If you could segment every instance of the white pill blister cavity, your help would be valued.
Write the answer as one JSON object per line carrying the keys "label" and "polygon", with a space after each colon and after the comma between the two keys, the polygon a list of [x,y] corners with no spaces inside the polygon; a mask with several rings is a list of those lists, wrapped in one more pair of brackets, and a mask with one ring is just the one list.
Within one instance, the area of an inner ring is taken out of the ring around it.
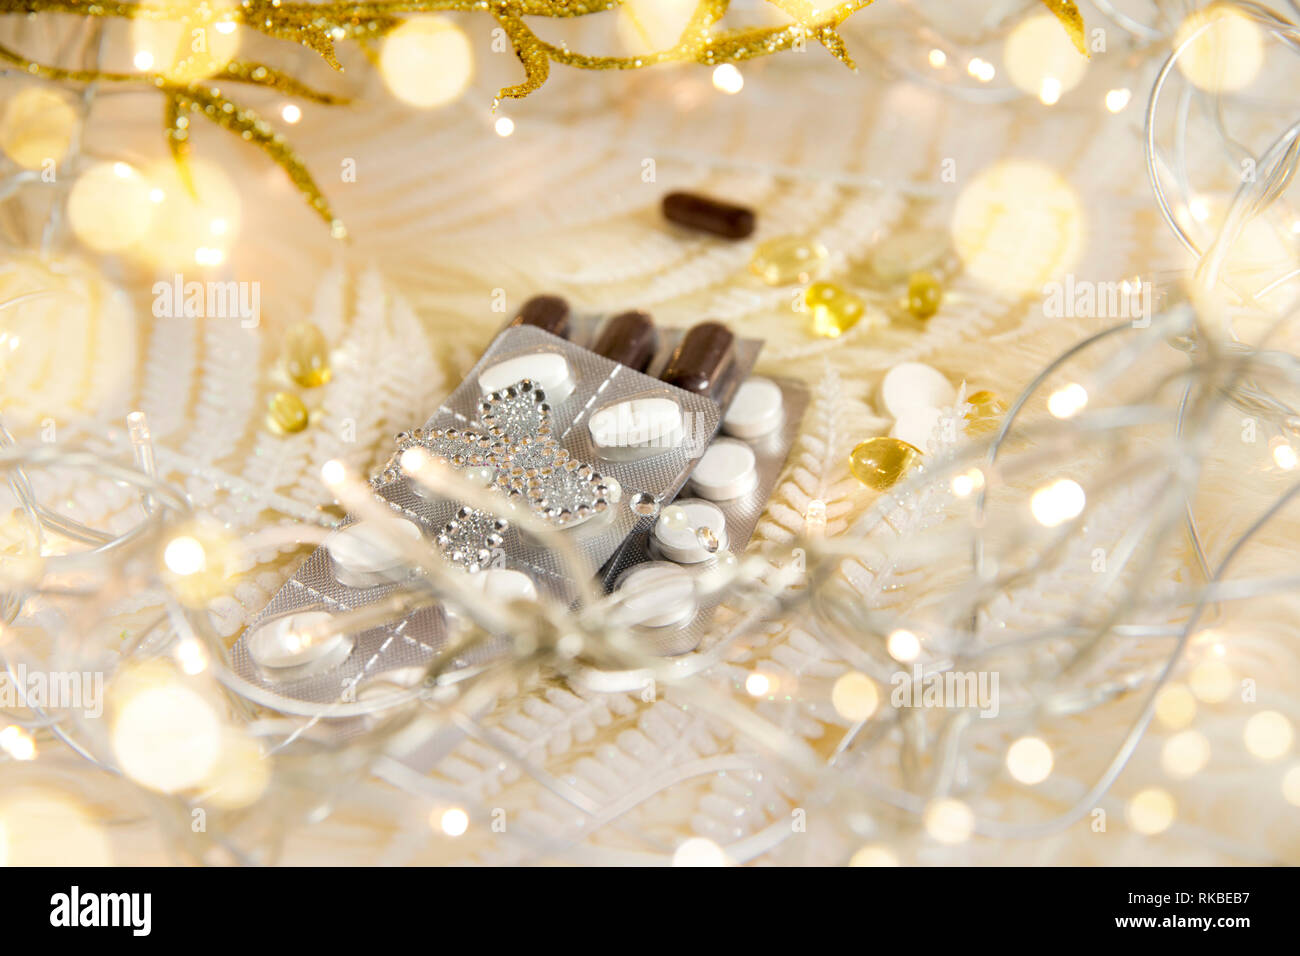
{"label": "white pill blister cavity", "polygon": [[893,367],[885,375],[880,388],[881,405],[891,417],[900,418],[906,411],[916,408],[941,408],[951,406],[956,399],[956,390],[941,372],[927,365],[917,362],[904,362]]}
{"label": "white pill blister cavity", "polygon": [[495,363],[482,371],[478,379],[481,392],[485,395],[504,389],[526,379],[530,380],[542,389],[548,402],[553,405],[559,405],[572,393],[576,385],[568,362],[561,354],[542,351],[520,355]]}
{"label": "white pill blister cavity", "polygon": [[327,627],[333,616],[325,611],[305,611],[277,618],[261,626],[246,638],[245,645],[252,660],[267,676],[277,679],[299,679],[337,666],[352,652],[353,640],[348,635],[330,631]]}
{"label": "white pill blister cavity", "polygon": [[775,382],[764,378],[755,377],[747,380],[739,387],[723,420],[722,430],[735,438],[750,439],[766,435],[780,427],[784,419],[784,403],[781,389]]}
{"label": "white pill blister cavity", "polygon": [[[505,568],[488,568],[478,572],[465,575],[464,580],[466,587],[483,595],[487,602],[497,605],[504,605],[516,600],[525,600],[534,601],[538,599],[538,591],[532,579],[521,571]],[[446,610],[450,618],[458,618],[464,616],[449,605]]]}
{"label": "white pill blister cavity", "polygon": [[933,452],[933,436],[942,416],[942,411],[938,408],[918,407],[906,410],[896,419],[889,433],[890,437],[900,439],[923,452]]}
{"label": "white pill blister cavity", "polygon": [[691,573],[671,562],[651,561],[634,566],[623,575],[614,591],[618,599],[611,616],[622,625],[656,628],[681,624],[693,618],[697,607],[694,584]]}
{"label": "white pill blister cavity", "polygon": [[593,443],[602,457],[611,460],[629,460],[644,457],[680,446],[684,435],[683,415],[680,405],[673,399],[661,397],[648,397],[631,399],[603,407],[590,416],[588,426]]}
{"label": "white pill blister cavity", "polygon": [[379,521],[363,520],[331,533],[324,543],[334,565],[336,578],[345,585],[359,588],[370,587],[394,581],[405,575],[407,566],[393,541],[419,541],[422,537],[419,527],[409,520],[393,517]]}
{"label": "white pill blister cavity", "polygon": [[691,473],[691,483],[697,494],[711,500],[718,501],[734,499],[753,490],[758,482],[755,452],[748,446],[740,441],[721,439],[716,441],[708,448]]}
{"label": "white pill blister cavity", "polygon": [[664,509],[654,527],[653,536],[659,552],[665,559],[682,564],[700,563],[727,548],[726,516],[717,506],[709,502],[696,499],[685,499],[677,502]]}

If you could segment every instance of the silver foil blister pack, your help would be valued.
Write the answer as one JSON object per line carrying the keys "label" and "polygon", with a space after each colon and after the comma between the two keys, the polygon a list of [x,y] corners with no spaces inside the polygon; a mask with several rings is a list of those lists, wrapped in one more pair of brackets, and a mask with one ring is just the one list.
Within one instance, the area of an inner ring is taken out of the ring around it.
{"label": "silver foil blister pack", "polygon": [[[801,383],[773,378],[782,395],[784,418],[780,426],[768,434],[743,441],[754,451],[757,482],[752,490],[734,498],[707,502],[721,511],[725,519],[727,538],[723,551],[738,557],[745,551],[771,494],[780,478],[790,450],[797,438],[801,420],[810,399],[807,390]],[[659,626],[637,626],[632,629],[642,651],[655,656],[669,657],[686,654],[696,649],[712,625],[722,599],[706,589],[699,589],[694,613],[682,620]],[[645,563],[667,560],[655,540],[652,522],[628,539],[601,571],[602,585],[617,594],[617,587],[630,571]],[[612,689],[634,689],[639,686],[638,672],[589,674],[591,686]],[[719,557],[715,556],[682,567],[694,578],[699,579],[712,573],[718,567]],[[676,502],[682,503],[696,498],[689,478]]]}
{"label": "silver foil blister pack", "polygon": [[[618,494],[605,511],[562,530],[600,584],[606,582],[602,570],[621,558],[629,542],[644,537],[659,512],[677,496],[697,457],[716,432],[728,404],[757,359],[762,342],[736,339],[730,364],[708,397],[688,392],[604,358],[575,343],[530,326],[514,326],[500,333],[461,383],[415,434],[422,439],[452,431],[492,438],[479,377],[506,360],[545,353],[562,357],[571,371],[572,392],[549,404],[549,436],[570,462],[586,463],[602,479],[616,481]],[[448,622],[441,608],[432,604],[349,636],[351,651],[339,663],[322,660],[307,668],[279,670],[260,667],[249,652],[248,637],[288,615],[309,611],[343,613],[380,602],[399,588],[392,582],[353,588],[339,581],[340,571],[326,547],[318,548],[254,619],[234,647],[231,660],[238,675],[288,698],[320,703],[352,700],[365,682],[390,672],[425,667],[446,647]],[[609,461],[595,448],[587,423],[594,412],[613,404],[644,396],[667,396],[677,402],[690,424],[678,446],[659,448],[633,460]],[[475,529],[463,521],[458,533],[446,533],[461,512],[458,502],[415,491],[411,479],[393,471],[397,456],[374,489],[395,516],[414,522],[425,539],[447,555],[466,555],[459,539]],[[485,565],[523,571],[543,593],[562,601],[574,600],[574,582],[552,549],[535,546],[511,524],[492,540]],[[661,329],[658,349],[649,371],[660,372],[683,332]],[[531,508],[526,492],[500,496],[515,508]],[[588,341],[591,321],[579,321],[573,338]],[[534,447],[519,449],[519,457],[530,462]],[[495,411],[517,412],[523,408],[498,404]],[[471,456],[463,464],[482,463]]]}

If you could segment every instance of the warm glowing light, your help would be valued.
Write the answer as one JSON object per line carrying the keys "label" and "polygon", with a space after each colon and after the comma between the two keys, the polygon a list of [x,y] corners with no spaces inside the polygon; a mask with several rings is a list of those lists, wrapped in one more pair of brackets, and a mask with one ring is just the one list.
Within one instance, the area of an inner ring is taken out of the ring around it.
{"label": "warm glowing light", "polygon": [[1076,383],[1071,383],[1053,392],[1048,399],[1048,409],[1051,415],[1059,419],[1067,419],[1073,416],[1086,407],[1088,400],[1088,393],[1084,387]]}
{"label": "warm glowing light", "polygon": [[236,8],[235,0],[208,0],[198,3],[188,0],[143,0],[141,6],[148,11],[156,11],[158,16],[142,15],[130,19],[131,43],[136,52],[133,61],[138,70],[156,69],[172,81],[186,84],[201,80],[221,71],[236,57],[240,46],[239,26],[231,19]]}
{"label": "warm glowing light", "polygon": [[240,192],[227,171],[218,164],[192,155],[186,165],[186,176],[170,158],[152,164],[147,172],[150,188],[151,227],[135,246],[134,253],[155,266],[182,271],[194,264],[211,268],[225,262],[239,235],[242,221]]}
{"label": "warm glowing light", "polygon": [[1088,60],[1077,51],[1055,17],[1050,15],[1037,15],[1025,19],[1016,25],[1007,37],[1004,47],[1003,62],[1008,77],[1013,85],[1027,94],[1038,96],[1044,104],[1051,105],[1058,101],[1063,93],[1076,87],[1086,72]]}
{"label": "warm glowing light", "polygon": [[1199,222],[1204,222],[1208,220],[1210,216],[1210,206],[1206,199],[1199,197],[1193,197],[1188,204],[1188,211],[1192,218]]}
{"label": "warm glowing light", "polygon": [[1229,7],[1216,5],[1193,12],[1183,21],[1174,38],[1174,46],[1181,49],[1176,65],[1186,78],[1197,87],[1211,92],[1240,90],[1249,85],[1259,73],[1263,60],[1263,35],[1254,21]]}
{"label": "warm glowing light", "polygon": [[1250,753],[1261,760],[1274,760],[1288,753],[1293,745],[1294,733],[1290,722],[1281,712],[1269,710],[1254,715],[1247,721],[1244,732],[1245,746]]}
{"label": "warm glowing light", "polygon": [[911,662],[919,656],[921,647],[919,640],[915,634],[908,630],[900,629],[889,634],[887,641],[887,648],[890,655],[896,660],[903,663]]}
{"label": "warm glowing light", "polygon": [[932,802],[926,807],[923,817],[924,826],[931,837],[939,842],[951,845],[961,843],[969,839],[974,829],[974,815],[966,804],[956,799],[946,798]]}
{"label": "warm glowing light", "polygon": [[990,62],[986,61],[981,58],[975,57],[970,60],[967,67],[967,72],[973,77],[981,82],[989,82],[995,77],[996,73],[995,67]]}
{"label": "warm glowing light", "polygon": [[1131,91],[1125,88],[1119,88],[1108,91],[1105,97],[1105,103],[1107,110],[1113,113],[1118,113],[1125,109],[1131,99]]}
{"label": "warm glowing light", "polygon": [[1040,738],[1029,736],[1016,740],[1009,748],[1006,757],[1006,764],[1011,776],[1020,782],[1033,785],[1041,782],[1049,776],[1053,767],[1053,756],[1050,747]]}
{"label": "warm glowing light", "polygon": [[1165,771],[1172,777],[1179,779],[1190,777],[1201,771],[1209,761],[1211,753],[1210,741],[1202,734],[1194,730],[1188,730],[1171,736],[1163,745],[1161,755],[1161,764]]}
{"label": "warm glowing light", "polygon": [[845,674],[838,678],[833,686],[831,698],[833,707],[839,715],[849,721],[858,722],[869,719],[876,711],[879,703],[879,694],[874,681],[867,675],[854,671]]}
{"label": "warm glowing light", "polygon": [[290,103],[285,105],[281,110],[282,119],[287,123],[291,124],[297,124],[302,118],[302,109],[295,104]]}
{"label": "warm glowing light", "polygon": [[494,128],[497,135],[504,138],[512,135],[515,130],[515,123],[510,117],[500,117],[495,121]]}
{"label": "warm glowing light", "polygon": [[1078,483],[1070,479],[1060,479],[1035,491],[1032,496],[1030,506],[1034,518],[1045,527],[1055,527],[1073,519],[1083,512],[1086,502],[1085,492]]}
{"label": "warm glowing light", "polygon": [[457,837],[462,835],[467,831],[469,824],[469,816],[462,808],[454,807],[442,812],[437,818],[437,828],[448,836]]}
{"label": "warm glowing light", "polygon": [[877,845],[868,845],[861,848],[850,857],[849,866],[854,867],[895,867],[899,865],[898,859],[894,853],[885,847]]}
{"label": "warm glowing light", "polygon": [[441,16],[417,16],[406,20],[385,38],[380,57],[380,72],[391,93],[398,99],[417,108],[428,109],[453,101],[462,94],[472,77],[474,66],[472,48],[464,32],[449,19]]}
{"label": "warm glowing light", "polygon": [[222,732],[219,719],[208,701],[185,685],[171,682],[137,689],[121,706],[110,735],[113,751],[123,772],[138,783],[154,790],[170,793],[198,785],[213,771],[221,752]]}
{"label": "warm glowing light", "polygon": [[78,123],[77,113],[67,96],[60,91],[42,86],[31,86],[22,89],[10,99],[0,119],[0,148],[19,165],[27,169],[38,169],[49,163],[58,164],[63,160],[73,139]]}
{"label": "warm glowing light", "polygon": [[108,838],[87,809],[60,792],[46,789],[23,789],[10,783],[0,801],[0,866],[108,866],[111,861]]}
{"label": "warm glowing light", "polygon": [[266,792],[271,780],[271,761],[262,753],[256,740],[229,727],[223,734],[220,754],[214,767],[204,778],[201,784],[200,803],[215,805],[223,809],[238,809],[252,805]]}
{"label": "warm glowing light", "polygon": [[716,67],[712,75],[712,81],[715,88],[722,92],[729,94],[735,94],[740,92],[744,85],[743,75],[733,64],[725,63]]}
{"label": "warm glowing light", "polygon": [[947,64],[947,55],[943,50],[935,48],[930,50],[928,57],[929,64],[936,69],[941,69]]}
{"label": "warm glowing light", "polygon": [[206,566],[206,555],[202,544],[197,538],[187,535],[174,537],[166,546],[164,552],[164,563],[171,572],[180,576],[188,576],[202,571]]}
{"label": "warm glowing light", "polygon": [[1292,805],[1300,807],[1300,764],[1288,770],[1283,776],[1282,785],[1283,797]]}
{"label": "warm glowing light", "polygon": [[344,481],[346,477],[346,469],[343,463],[336,459],[330,459],[321,467],[321,477],[323,482],[328,486],[336,485]]}
{"label": "warm glowing light", "polygon": [[625,0],[618,7],[617,35],[621,44],[629,55],[642,55],[670,48],[676,44],[697,6],[696,0]]}
{"label": "warm glowing light", "polygon": [[28,761],[34,759],[37,750],[34,738],[27,730],[16,725],[9,725],[0,730],[0,748],[12,758],[19,761]]}
{"label": "warm glowing light", "polygon": [[983,472],[978,468],[972,468],[954,476],[951,481],[950,486],[954,495],[960,498],[964,498],[983,488],[985,482]]}
{"label": "warm glowing light", "polygon": [[149,231],[155,218],[154,205],[148,202],[149,186],[145,179],[132,167],[124,163],[102,163],[90,167],[76,179],[68,201],[68,216],[73,231],[81,242],[95,250],[103,252],[121,250],[133,244]]}
{"label": "warm glowing light", "polygon": [[1144,835],[1153,835],[1163,832],[1171,825],[1176,815],[1176,805],[1171,795],[1159,788],[1148,788],[1139,792],[1132,797],[1125,807],[1125,816],[1131,828]]}
{"label": "warm glowing light", "polygon": [[1231,696],[1235,687],[1235,680],[1231,670],[1225,662],[1216,658],[1207,658],[1198,664],[1188,675],[1188,683],[1193,693],[1202,701],[1208,703],[1221,703]]}
{"label": "warm glowing light", "polygon": [[711,840],[697,837],[686,840],[678,846],[673,855],[672,865],[686,867],[715,867],[726,866],[728,862],[725,852],[720,846]]}
{"label": "warm glowing light", "polygon": [[196,675],[200,673],[208,666],[208,655],[202,644],[194,638],[188,638],[178,643],[175,649],[175,656],[180,666],[185,673],[191,675]]}
{"label": "warm glowing light", "polygon": [[1275,438],[1271,444],[1272,457],[1277,466],[1282,469],[1288,471],[1293,470],[1300,461],[1294,448],[1282,438]]}
{"label": "warm glowing light", "polygon": [[746,692],[752,696],[756,697],[760,697],[768,694],[772,688],[773,681],[766,675],[758,672],[750,674],[746,679],[745,684]]}
{"label": "warm glowing light", "polygon": [[1081,204],[1072,189],[1053,168],[1034,161],[1012,160],[999,162],[980,172],[964,187],[956,203],[951,223],[954,248],[972,279],[1000,293],[1017,296],[1040,293],[1048,282],[1057,281],[1075,265],[1084,241],[1085,219]]}
{"label": "warm glowing light", "polygon": [[[429,453],[419,446],[413,446],[403,451],[399,457],[399,465],[402,471],[408,474],[415,474],[422,470],[431,460]],[[339,465],[339,471],[331,470],[331,474],[327,477],[323,471],[322,477],[326,484],[334,484],[343,479],[342,464],[336,461],[326,465]]]}
{"label": "warm glowing light", "polygon": [[1164,688],[1158,693],[1155,703],[1155,716],[1165,726],[1171,729],[1180,729],[1190,725],[1195,717],[1197,707],[1195,695],[1183,685],[1171,685]]}

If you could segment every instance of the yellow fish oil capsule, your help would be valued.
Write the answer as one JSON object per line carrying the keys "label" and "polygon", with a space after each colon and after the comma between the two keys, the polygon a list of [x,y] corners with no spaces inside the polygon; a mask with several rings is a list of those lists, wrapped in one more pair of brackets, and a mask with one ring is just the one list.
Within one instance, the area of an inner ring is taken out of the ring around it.
{"label": "yellow fish oil capsule", "polygon": [[999,427],[1002,418],[1009,408],[995,393],[989,390],[980,390],[966,396],[966,402],[971,406],[965,416],[966,422],[965,429],[968,434],[977,435],[990,434]]}
{"label": "yellow fish oil capsule", "polygon": [[329,362],[329,348],[325,337],[318,327],[310,322],[303,321],[293,325],[286,332],[283,345],[283,354],[285,369],[290,378],[301,387],[310,388],[326,384],[331,380],[332,372]]}
{"label": "yellow fish oil capsule", "polygon": [[895,438],[882,436],[869,439],[857,445],[850,454],[849,463],[850,472],[864,485],[876,491],[884,491],[896,484],[923,454],[913,445]]}
{"label": "yellow fish oil capsule", "polygon": [[913,272],[908,281],[907,302],[908,312],[915,318],[922,321],[927,320],[937,313],[943,297],[942,287],[937,279],[928,271]]}
{"label": "yellow fish oil capsule", "polygon": [[816,336],[832,338],[838,337],[856,325],[865,313],[865,304],[860,297],[831,282],[818,281],[807,287],[804,298],[805,304],[811,315],[812,331]]}
{"label": "yellow fish oil capsule", "polygon": [[275,393],[268,402],[267,425],[274,432],[280,434],[289,434],[302,431],[308,426],[309,414],[305,405],[298,396],[290,392],[281,391]]}
{"label": "yellow fish oil capsule", "polygon": [[749,264],[749,270],[766,284],[772,286],[806,283],[818,278],[824,269],[828,253],[825,247],[817,241],[795,236],[786,236],[767,240],[756,247]]}

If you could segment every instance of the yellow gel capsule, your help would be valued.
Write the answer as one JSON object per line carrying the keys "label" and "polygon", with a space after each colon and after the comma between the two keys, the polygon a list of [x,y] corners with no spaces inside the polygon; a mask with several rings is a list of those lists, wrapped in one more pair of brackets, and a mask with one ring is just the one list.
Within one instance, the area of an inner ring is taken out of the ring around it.
{"label": "yellow gel capsule", "polygon": [[807,288],[804,298],[805,304],[811,314],[813,334],[822,337],[834,338],[840,336],[858,323],[865,313],[865,305],[861,298],[830,282],[815,282]]}
{"label": "yellow gel capsule", "polygon": [[851,474],[866,486],[878,491],[887,490],[901,479],[922,454],[916,447],[899,439],[881,436],[869,439],[856,446],[851,453],[849,463]]}
{"label": "yellow gel capsule", "polygon": [[755,250],[749,264],[749,270],[770,286],[788,285],[808,282],[818,277],[824,268],[828,253],[825,247],[819,242],[794,236],[773,238],[760,244]]}
{"label": "yellow gel capsule", "polygon": [[907,310],[915,318],[923,321],[932,317],[938,310],[943,296],[942,287],[936,278],[929,272],[921,271],[912,274],[909,279],[907,297]]}
{"label": "yellow gel capsule", "polygon": [[267,425],[274,433],[287,434],[299,432],[307,427],[309,420],[309,414],[305,405],[298,396],[290,392],[281,391],[274,394],[268,402]]}
{"label": "yellow gel capsule", "polygon": [[292,380],[302,387],[311,388],[326,384],[331,380],[332,372],[329,362],[328,343],[319,328],[310,322],[298,322],[286,331],[283,347],[283,357],[286,371]]}
{"label": "yellow gel capsule", "polygon": [[966,401],[971,407],[965,415],[967,433],[975,435],[991,433],[999,427],[1002,418],[1009,408],[994,392],[987,390],[979,390],[967,396]]}

